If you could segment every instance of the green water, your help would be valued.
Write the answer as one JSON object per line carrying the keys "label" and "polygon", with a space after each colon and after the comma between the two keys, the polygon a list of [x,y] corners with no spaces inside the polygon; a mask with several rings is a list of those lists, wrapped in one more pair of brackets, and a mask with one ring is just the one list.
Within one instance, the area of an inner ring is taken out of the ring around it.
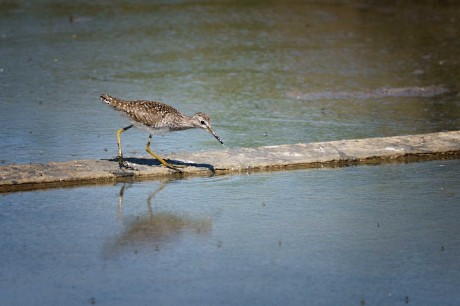
{"label": "green water", "polygon": [[[229,148],[420,133],[460,129],[459,83],[460,13],[458,4],[396,4],[371,4],[364,1],[318,3],[307,1],[260,2],[256,1],[165,1],[154,3],[146,1],[60,2],[42,0],[32,3],[12,0],[0,2],[0,123],[2,127],[0,157],[2,163],[23,163],[111,157],[116,155],[115,129],[128,125],[126,121],[100,102],[97,97],[103,91],[119,98],[162,100],[189,114],[204,110],[211,115],[215,129]],[[187,131],[153,139],[157,153],[216,149],[221,147],[209,135],[200,131]],[[425,87],[444,86],[449,90],[446,94],[430,97],[386,97],[366,98],[344,97],[337,93],[371,92],[383,88]],[[138,156],[146,154],[143,149],[148,135],[132,130],[124,135],[126,154]]]}

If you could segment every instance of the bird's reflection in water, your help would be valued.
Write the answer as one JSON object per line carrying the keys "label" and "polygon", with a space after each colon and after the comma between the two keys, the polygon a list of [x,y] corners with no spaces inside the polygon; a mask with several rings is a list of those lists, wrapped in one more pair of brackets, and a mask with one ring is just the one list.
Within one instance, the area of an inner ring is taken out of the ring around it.
{"label": "bird's reflection in water", "polygon": [[[152,203],[155,198],[171,181],[161,181],[159,187],[146,198],[146,213],[138,216],[130,221],[122,221],[125,223],[125,229],[115,239],[106,246],[106,254],[110,257],[127,252],[132,252],[136,254],[142,250],[149,250],[160,251],[162,245],[172,241],[185,233],[191,233],[201,235],[211,232],[212,228],[212,219],[196,219],[178,214],[166,212],[153,212]],[[123,220],[123,201],[126,191],[133,186],[128,183],[124,183],[119,191],[118,204],[117,208],[119,222]]]}

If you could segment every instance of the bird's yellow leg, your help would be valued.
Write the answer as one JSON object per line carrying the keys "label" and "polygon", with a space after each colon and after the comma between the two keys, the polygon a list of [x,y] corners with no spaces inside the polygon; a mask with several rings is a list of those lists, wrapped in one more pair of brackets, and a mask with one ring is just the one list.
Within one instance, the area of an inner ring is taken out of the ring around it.
{"label": "bird's yellow leg", "polygon": [[150,134],[145,148],[147,152],[155,158],[163,165],[168,168],[175,170],[179,172],[183,172],[181,170],[177,168],[179,166],[174,166],[168,163],[163,159],[151,150],[150,147],[152,136],[151,134]]}
{"label": "bird's yellow leg", "polygon": [[126,161],[124,161],[122,153],[121,140],[120,135],[121,137],[121,133],[133,127],[133,125],[131,125],[124,128],[117,130],[117,134],[118,152],[118,160],[120,168],[124,167],[129,169],[133,169],[131,166],[130,167]]}

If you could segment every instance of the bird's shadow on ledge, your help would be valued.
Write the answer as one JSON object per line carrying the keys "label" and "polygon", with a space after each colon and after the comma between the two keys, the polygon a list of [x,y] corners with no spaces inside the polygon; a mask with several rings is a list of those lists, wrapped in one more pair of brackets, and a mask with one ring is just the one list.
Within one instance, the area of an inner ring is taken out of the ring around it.
{"label": "bird's shadow on ledge", "polygon": [[[213,173],[215,173],[215,169],[213,165],[205,163],[193,163],[185,162],[177,160],[169,159],[165,159],[165,161],[173,166],[186,167],[190,166],[193,167],[201,168],[205,168],[209,170]],[[151,158],[128,157],[124,158],[124,160],[134,166],[136,165],[151,166],[163,166],[158,160]],[[118,164],[118,158],[114,158],[110,159],[105,159],[105,160],[117,162]]]}

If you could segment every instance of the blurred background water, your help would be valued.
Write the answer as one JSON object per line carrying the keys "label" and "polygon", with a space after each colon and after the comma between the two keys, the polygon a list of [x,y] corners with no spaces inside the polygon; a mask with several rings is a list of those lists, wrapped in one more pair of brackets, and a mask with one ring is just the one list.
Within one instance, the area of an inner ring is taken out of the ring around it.
{"label": "blurred background water", "polygon": [[[0,0],[0,164],[110,158],[116,156],[116,130],[128,123],[97,99],[101,92],[129,100],[147,99],[164,101],[189,114],[204,110],[212,116],[215,130],[230,148],[456,130],[460,128],[459,78],[460,72],[460,4],[455,1],[122,1],[39,1]],[[460,305],[460,211],[459,200],[460,164],[459,160],[306,170],[148,182],[115,183],[111,185],[0,194],[0,301],[9,305],[143,305],[160,304],[217,305],[308,305]],[[187,131],[154,138],[154,148],[161,156],[172,152],[220,149],[219,143],[203,131]],[[123,135],[125,155],[143,156],[147,133],[131,130]]]}
{"label": "blurred background water", "polygon": [[[2,127],[0,157],[2,164],[108,158],[116,155],[115,130],[128,124],[126,120],[98,101],[98,95],[103,92],[125,99],[147,99],[164,101],[189,114],[202,111],[210,113],[216,130],[229,148],[420,133],[458,129],[460,125],[459,86],[460,62],[460,16],[458,3],[425,1],[421,3],[390,1],[379,3],[372,1],[269,1],[98,1],[22,1],[9,0],[0,2],[0,123]],[[202,131],[188,131],[154,139],[154,145],[159,154],[220,148],[218,143]],[[429,97],[368,97],[355,95],[386,88],[423,87],[442,86],[449,92]],[[143,155],[147,133],[130,130],[124,137],[126,155]]]}

